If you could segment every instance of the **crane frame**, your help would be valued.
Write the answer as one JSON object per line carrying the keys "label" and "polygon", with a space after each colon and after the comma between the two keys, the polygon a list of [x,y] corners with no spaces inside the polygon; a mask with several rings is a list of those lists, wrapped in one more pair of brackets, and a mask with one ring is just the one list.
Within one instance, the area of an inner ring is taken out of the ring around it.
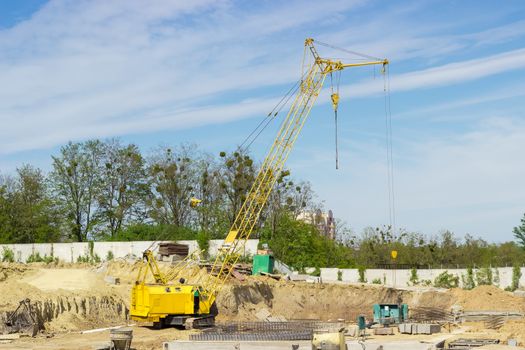
{"label": "crane frame", "polygon": [[351,63],[347,63],[320,57],[314,44],[314,38],[305,39],[303,61],[303,77],[292,103],[248,193],[216,257],[210,273],[197,284],[169,283],[158,267],[151,252],[143,254],[146,267],[154,277],[155,283],[146,283],[145,273],[142,269],[132,291],[130,314],[132,320],[153,322],[159,324],[188,325],[189,320],[193,326],[211,325],[216,312],[214,305],[218,293],[232,272],[233,268],[257,224],[274,186],[281,173],[293,147],[323,87],[327,75],[347,68],[374,65],[388,66],[389,61],[385,59]]}

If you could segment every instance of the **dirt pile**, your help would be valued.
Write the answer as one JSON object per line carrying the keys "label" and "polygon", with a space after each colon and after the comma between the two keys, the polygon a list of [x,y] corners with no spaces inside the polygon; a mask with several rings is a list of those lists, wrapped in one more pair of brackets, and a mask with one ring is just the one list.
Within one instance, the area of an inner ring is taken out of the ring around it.
{"label": "dirt pile", "polygon": [[88,269],[68,268],[63,269],[55,268],[42,268],[38,266],[24,265],[19,265],[19,267],[10,269],[4,268],[5,277],[0,286],[0,312],[14,311],[22,299],[30,298],[35,318],[42,329],[49,331],[66,331],[121,324],[127,319],[129,312],[126,300],[119,289],[104,284],[103,277]]}
{"label": "dirt pile", "polygon": [[494,286],[479,286],[471,290],[455,289],[449,291],[450,295],[454,298],[456,304],[462,306],[464,310],[473,311],[510,311],[525,312],[525,298],[515,296],[510,292],[504,291]]}
{"label": "dirt pile", "polygon": [[435,307],[448,310],[455,301],[451,295],[443,292],[428,291],[416,292],[371,285],[313,284],[303,283],[278,282],[271,280],[251,280],[246,283],[237,283],[225,286],[218,297],[218,305],[220,312],[219,319],[256,320],[256,314],[262,309],[267,309],[273,316],[283,316],[288,319],[310,319],[333,320],[339,319],[354,320],[360,314],[371,316],[373,303],[406,303],[413,307]]}

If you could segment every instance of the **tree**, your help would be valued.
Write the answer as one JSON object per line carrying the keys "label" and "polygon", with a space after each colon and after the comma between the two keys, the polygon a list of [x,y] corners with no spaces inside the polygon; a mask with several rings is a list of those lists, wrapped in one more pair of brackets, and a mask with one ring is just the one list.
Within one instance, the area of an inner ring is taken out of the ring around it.
{"label": "tree", "polygon": [[35,168],[29,165],[25,165],[17,169],[17,175],[15,185],[15,191],[10,194],[10,223],[9,227],[12,229],[11,240],[18,243],[29,243],[54,242],[60,240],[60,222],[58,212],[54,203],[49,195],[45,179],[40,169]]}
{"label": "tree", "polygon": [[230,225],[234,222],[236,216],[246,198],[247,194],[251,187],[255,179],[255,167],[251,158],[247,155],[240,152],[235,152],[229,155],[222,151],[220,155],[222,163],[220,166],[218,175],[220,178],[220,187],[225,196],[225,199],[228,204],[226,209],[229,217]]}
{"label": "tree", "polygon": [[189,148],[183,148],[176,154],[169,148],[163,148],[160,153],[151,159],[147,169],[149,184],[151,186],[150,197],[150,215],[157,222],[163,224],[169,224],[177,226],[189,226],[192,211],[189,205],[190,198],[193,197],[197,181],[197,170],[195,166],[195,160],[191,158]]}
{"label": "tree", "polygon": [[92,140],[82,143],[74,143],[70,142],[65,146],[60,149],[60,155],[53,158],[53,170],[50,175],[51,187],[65,214],[70,231],[70,237],[80,242],[87,240],[96,223],[93,219],[96,208],[96,199],[100,192],[101,188],[101,165],[103,153],[103,144],[98,140]]}
{"label": "tree", "polygon": [[97,197],[97,204],[98,206],[97,217],[99,224],[97,235],[104,238],[108,237],[113,238],[119,230],[121,230],[125,224],[130,223],[143,221],[146,215],[145,204],[145,200],[148,195],[149,188],[147,184],[144,166],[145,162],[137,146],[132,144],[123,147],[118,140],[110,140],[104,144],[103,151],[103,160],[104,166],[101,175],[101,189]]}
{"label": "tree", "polygon": [[519,245],[525,250],[525,213],[523,217],[521,220],[521,225],[513,228],[514,237],[517,239]]}

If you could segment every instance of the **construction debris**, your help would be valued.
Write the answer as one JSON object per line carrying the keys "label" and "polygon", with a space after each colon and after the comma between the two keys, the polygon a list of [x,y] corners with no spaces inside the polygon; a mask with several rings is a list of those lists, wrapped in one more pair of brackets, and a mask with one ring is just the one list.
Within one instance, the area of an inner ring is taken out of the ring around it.
{"label": "construction debris", "polygon": [[474,339],[463,338],[452,341],[448,345],[448,349],[464,350],[487,345],[495,344],[499,344],[499,340],[497,339],[482,339],[484,338]]}
{"label": "construction debris", "polygon": [[169,242],[165,243],[160,243],[159,245],[159,249],[158,251],[160,256],[166,256],[177,255],[183,258],[187,256],[189,253],[189,247],[188,245]]}
{"label": "construction debris", "polygon": [[26,334],[33,337],[38,333],[39,329],[38,323],[35,316],[31,306],[30,299],[26,298],[20,302],[16,310],[8,314],[5,324],[8,333],[19,333]]}

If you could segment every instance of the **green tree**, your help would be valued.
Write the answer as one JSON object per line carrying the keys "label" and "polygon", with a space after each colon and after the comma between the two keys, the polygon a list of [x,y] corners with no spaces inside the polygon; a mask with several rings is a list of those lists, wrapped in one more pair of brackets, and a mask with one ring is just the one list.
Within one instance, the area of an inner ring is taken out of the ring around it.
{"label": "green tree", "polygon": [[250,156],[242,152],[235,152],[228,154],[221,152],[220,155],[221,163],[219,167],[220,187],[225,198],[225,202],[228,204],[226,210],[229,219],[230,225],[232,225],[255,179],[256,170],[253,161]]}
{"label": "green tree", "polygon": [[521,225],[513,228],[514,237],[517,239],[519,245],[525,250],[525,213],[523,217],[521,220]]}
{"label": "green tree", "polygon": [[150,203],[150,216],[157,222],[163,224],[169,224],[177,226],[190,226],[191,222],[192,209],[189,205],[190,198],[194,195],[198,181],[198,170],[195,165],[195,158],[191,159],[188,148],[184,148],[175,153],[169,148],[164,148],[150,160],[147,170],[149,182],[151,187],[149,205]]}
{"label": "green tree", "polygon": [[66,218],[66,222],[70,230],[69,234],[70,238],[80,242],[87,240],[93,229],[96,225],[94,218],[96,210],[96,198],[99,196],[102,184],[101,179],[101,165],[103,153],[103,144],[98,140],[92,140],[81,143],[74,143],[70,142],[66,145],[61,147],[59,156],[53,157],[53,169],[49,176],[52,190],[54,194],[61,206]]}
{"label": "green tree", "polygon": [[149,188],[147,184],[144,164],[146,164],[137,146],[132,144],[124,146],[117,140],[110,140],[104,144],[104,150],[103,157],[104,167],[102,171],[101,180],[102,186],[97,198],[98,209],[97,218],[100,226],[98,236],[105,238],[109,237],[112,238],[127,224],[135,222],[142,222],[146,216],[145,201],[148,195]]}
{"label": "green tree", "polygon": [[14,189],[8,196],[10,214],[8,227],[12,230],[11,235],[11,241],[18,243],[33,243],[58,241],[60,238],[60,222],[59,213],[55,204],[49,195],[45,179],[40,169],[35,168],[29,165],[24,165],[17,169],[17,176],[15,179]]}

